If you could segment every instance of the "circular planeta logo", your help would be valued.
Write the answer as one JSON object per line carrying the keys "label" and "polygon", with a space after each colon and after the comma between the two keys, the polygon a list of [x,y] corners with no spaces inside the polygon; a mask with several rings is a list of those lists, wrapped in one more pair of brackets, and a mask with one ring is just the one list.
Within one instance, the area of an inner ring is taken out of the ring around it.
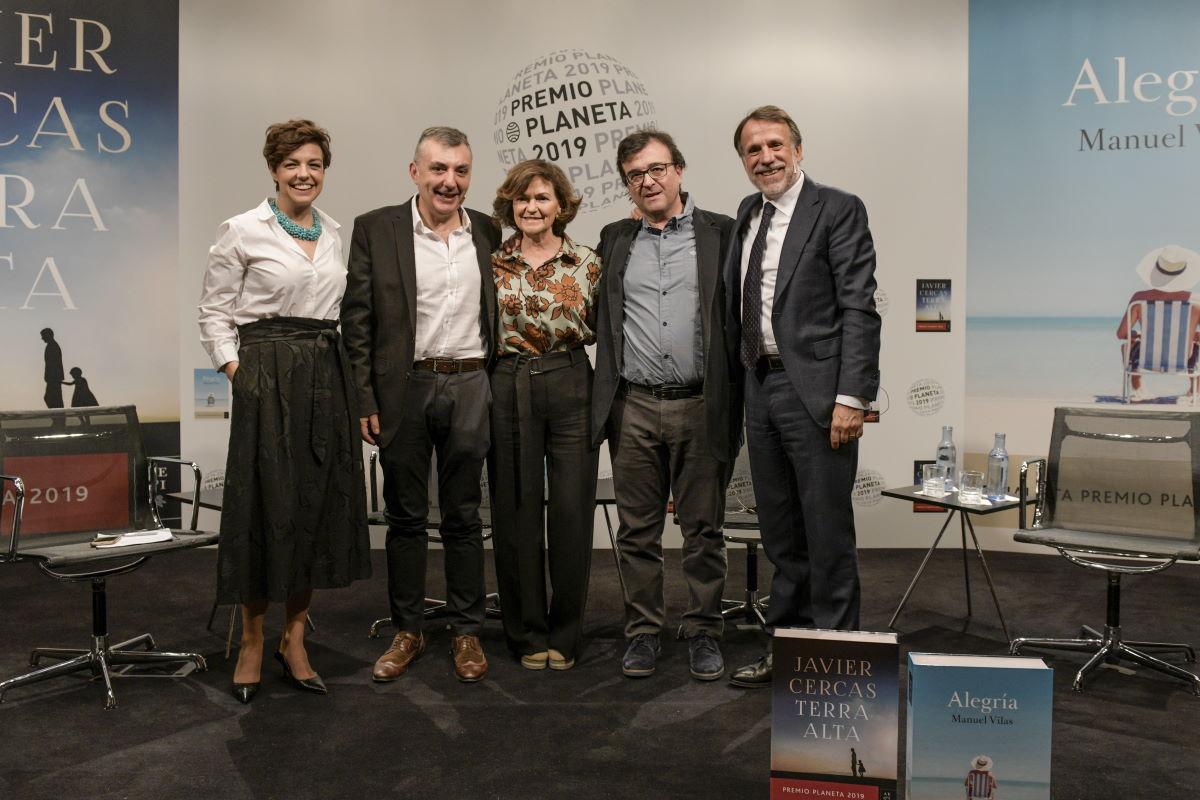
{"label": "circular planeta logo", "polygon": [[210,490],[223,488],[225,484],[225,471],[221,469],[212,470],[204,474],[201,484],[201,490]]}
{"label": "circular planeta logo", "polygon": [[879,503],[884,486],[882,473],[869,469],[863,469],[858,471],[852,491],[852,500],[855,505],[864,506],[873,506]]}
{"label": "circular planeta logo", "polygon": [[943,386],[937,381],[932,379],[919,379],[911,384],[907,392],[907,401],[911,410],[919,416],[932,416],[942,409],[945,401],[945,394]]}
{"label": "circular planeta logo", "polygon": [[881,318],[886,316],[890,305],[890,301],[888,295],[881,289],[877,289],[874,294],[874,299],[877,311]]}
{"label": "circular planeta logo", "polygon": [[538,158],[556,163],[566,174],[582,200],[581,213],[629,201],[615,164],[616,148],[621,139],[639,129],[656,126],[655,105],[638,75],[608,54],[575,49],[557,50],[532,61],[513,76],[494,116],[494,142],[499,161],[506,170],[521,161]]}

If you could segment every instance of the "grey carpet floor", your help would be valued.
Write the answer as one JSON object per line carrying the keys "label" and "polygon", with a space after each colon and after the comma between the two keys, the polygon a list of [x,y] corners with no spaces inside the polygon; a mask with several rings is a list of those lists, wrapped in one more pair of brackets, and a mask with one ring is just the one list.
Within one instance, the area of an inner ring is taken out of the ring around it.
{"label": "grey carpet floor", "polygon": [[[448,634],[432,626],[431,648],[401,681],[384,686],[370,682],[370,668],[387,643],[365,637],[369,621],[386,613],[384,565],[377,551],[375,577],[344,590],[318,593],[312,609],[318,629],[310,636],[310,658],[332,690],[327,698],[300,694],[281,681],[275,664],[264,665],[263,691],[250,706],[241,706],[227,692],[233,664],[223,658],[224,612],[214,633],[204,631],[213,591],[214,553],[201,551],[162,558],[110,583],[110,624],[114,641],[149,630],[162,648],[197,650],[208,657],[210,670],[181,679],[145,676],[117,678],[118,709],[104,711],[100,686],[77,676],[12,691],[0,710],[0,800],[77,797],[141,799],[380,798],[766,798],[770,743],[769,694],[689,679],[685,642],[666,641],[657,675],[638,681],[620,676],[621,608],[613,563],[607,550],[594,553],[585,650],[575,670],[528,672],[506,654],[498,621],[489,622],[483,638],[492,666],[486,681],[462,685],[451,674]],[[1055,670],[1053,798],[1190,796],[1200,759],[1200,699],[1164,675],[1104,669],[1080,695],[1069,684],[1084,656],[1045,653]],[[1075,635],[1080,623],[1103,624],[1104,579],[1053,556],[996,553],[988,557],[1012,634]],[[29,649],[37,645],[84,646],[91,631],[88,589],[54,583],[27,564],[0,568],[0,676],[24,671]],[[898,624],[904,650],[1002,654],[1006,645],[982,577],[973,564],[974,620],[964,619],[962,561],[955,551],[940,551]],[[1130,638],[1200,642],[1200,571],[1178,566],[1162,575],[1127,579],[1122,618]],[[866,550],[861,555],[864,629],[883,630],[923,553],[913,550]],[[751,661],[765,644],[758,633],[730,627],[722,646],[730,666]],[[668,605],[675,620],[684,598],[678,552],[668,552]],[[744,583],[743,550],[731,548],[728,596],[737,595]],[[430,594],[440,592],[441,557],[436,551],[430,557]],[[272,608],[267,629],[277,637],[281,611]]]}

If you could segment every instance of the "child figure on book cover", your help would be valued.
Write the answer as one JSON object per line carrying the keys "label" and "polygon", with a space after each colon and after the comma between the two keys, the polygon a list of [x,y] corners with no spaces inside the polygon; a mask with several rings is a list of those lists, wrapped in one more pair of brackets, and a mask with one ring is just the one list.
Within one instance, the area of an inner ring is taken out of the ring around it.
{"label": "child figure on book cover", "polygon": [[898,650],[894,634],[786,629],[777,629],[774,642],[774,672],[771,775],[771,797],[856,798],[863,800],[896,800],[899,718]]}

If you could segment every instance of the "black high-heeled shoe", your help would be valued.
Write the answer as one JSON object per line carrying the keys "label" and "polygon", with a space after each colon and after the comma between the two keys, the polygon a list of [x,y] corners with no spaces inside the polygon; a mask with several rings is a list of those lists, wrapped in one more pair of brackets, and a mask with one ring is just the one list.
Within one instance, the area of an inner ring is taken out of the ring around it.
{"label": "black high-heeled shoe", "polygon": [[241,683],[233,682],[231,688],[231,693],[237,700],[243,704],[249,704],[258,692],[260,687],[260,682],[248,683]]}
{"label": "black high-heeled shoe", "polygon": [[328,690],[319,675],[315,674],[312,678],[300,679],[296,678],[291,669],[282,651],[277,649],[274,653],[275,657],[281,665],[285,676],[294,687],[300,690],[320,694],[327,694]]}

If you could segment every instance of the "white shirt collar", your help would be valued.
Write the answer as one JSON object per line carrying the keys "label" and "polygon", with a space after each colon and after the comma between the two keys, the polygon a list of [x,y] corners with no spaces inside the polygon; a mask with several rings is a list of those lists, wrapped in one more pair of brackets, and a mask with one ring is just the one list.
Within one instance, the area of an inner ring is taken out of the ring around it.
{"label": "white shirt collar", "polygon": [[792,216],[805,180],[805,174],[801,170],[799,180],[782,195],[776,200],[768,200],[764,194],[762,197],[763,202],[771,202],[775,207],[778,212],[782,212],[789,218]]}
{"label": "white shirt collar", "polygon": [[[418,204],[418,199],[419,195],[414,195],[411,201],[412,209],[412,215],[414,220],[413,227],[414,233],[418,235],[437,235],[434,231],[425,224],[420,214]],[[460,206],[459,210],[460,223],[460,227],[466,234],[472,234],[472,227],[470,217],[466,212],[464,208]]]}

